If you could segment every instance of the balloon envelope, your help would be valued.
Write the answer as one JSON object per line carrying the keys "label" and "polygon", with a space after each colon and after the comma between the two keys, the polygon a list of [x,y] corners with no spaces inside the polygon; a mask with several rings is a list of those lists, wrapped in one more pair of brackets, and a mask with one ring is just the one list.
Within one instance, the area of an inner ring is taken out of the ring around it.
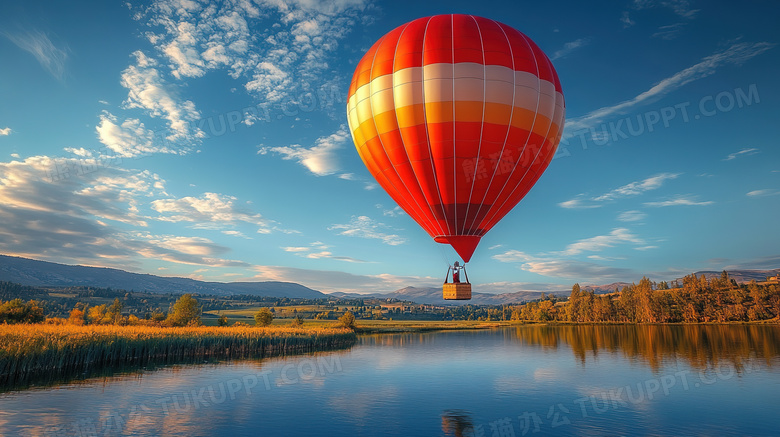
{"label": "balloon envelope", "polygon": [[480,239],[525,196],[552,160],[563,130],[565,106],[559,79],[548,57],[525,34],[497,21],[469,15],[452,14],[420,18],[392,30],[373,45],[357,65],[348,94],[347,111],[350,130],[358,152],[369,171],[395,202],[438,242],[452,245],[465,262],[469,261]]}

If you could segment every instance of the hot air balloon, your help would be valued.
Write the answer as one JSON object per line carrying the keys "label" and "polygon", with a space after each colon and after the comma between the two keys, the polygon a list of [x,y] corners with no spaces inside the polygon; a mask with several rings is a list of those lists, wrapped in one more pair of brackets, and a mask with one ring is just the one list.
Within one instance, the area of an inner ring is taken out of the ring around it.
{"label": "hot air balloon", "polygon": [[[490,19],[469,15],[451,14],[416,19],[389,32],[373,45],[358,63],[348,92],[347,113],[350,130],[359,155],[377,182],[406,213],[411,217],[437,242],[451,245],[465,263],[469,262],[481,238],[527,194],[552,160],[563,130],[565,106],[560,83],[551,61],[530,38],[509,26]],[[470,299],[471,285],[467,279],[460,287],[445,278],[444,296],[450,299]]]}

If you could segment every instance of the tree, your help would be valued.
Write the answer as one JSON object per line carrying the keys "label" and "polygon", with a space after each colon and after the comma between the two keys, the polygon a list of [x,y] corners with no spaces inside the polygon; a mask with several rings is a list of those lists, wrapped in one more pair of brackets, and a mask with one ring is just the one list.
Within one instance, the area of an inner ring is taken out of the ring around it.
{"label": "tree", "polygon": [[115,298],[112,304],[107,308],[106,313],[106,317],[111,321],[108,323],[118,324],[122,322],[121,311],[123,308],[123,303],[117,298]]}
{"label": "tree", "polygon": [[346,328],[353,329],[355,328],[355,317],[353,313],[349,311],[348,311],[344,313],[344,315],[339,318],[340,325]]}
{"label": "tree", "polygon": [[267,307],[263,307],[256,312],[254,316],[255,322],[257,326],[267,326],[271,324],[274,318],[273,314]]}
{"label": "tree", "polygon": [[169,326],[195,326],[200,325],[201,308],[196,299],[193,298],[191,294],[184,294],[174,303],[164,323]]}
{"label": "tree", "polygon": [[87,311],[87,320],[89,324],[106,324],[110,323],[110,319],[106,315],[107,308],[105,304],[90,307]]}
{"label": "tree", "polygon": [[639,284],[634,287],[635,289],[637,299],[636,302],[636,321],[640,323],[657,323],[657,315],[655,309],[653,291],[651,282],[647,277],[643,277],[640,281]]}
{"label": "tree", "polygon": [[16,323],[38,323],[42,322],[46,319],[43,314],[43,310],[36,301],[32,300],[26,303],[17,298],[4,303],[0,303],[0,323],[7,323],[11,324]]}
{"label": "tree", "polygon": [[220,316],[217,322],[218,326],[227,326],[228,324],[228,320],[226,316],[225,315],[221,315],[223,316]]}
{"label": "tree", "polygon": [[69,314],[68,323],[74,325],[80,326],[86,324],[86,315],[83,309],[78,308],[78,306],[73,308]]}
{"label": "tree", "polygon": [[304,322],[303,321],[300,317],[301,316],[296,316],[291,322],[291,326],[295,327],[302,326]]}

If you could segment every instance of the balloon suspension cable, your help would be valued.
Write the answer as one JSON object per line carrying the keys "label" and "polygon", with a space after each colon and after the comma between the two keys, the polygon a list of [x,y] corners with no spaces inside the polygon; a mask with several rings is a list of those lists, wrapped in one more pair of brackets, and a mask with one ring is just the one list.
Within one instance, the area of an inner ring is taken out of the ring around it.
{"label": "balloon suspension cable", "polygon": [[449,256],[447,251],[445,245],[436,243],[439,245],[440,252],[445,263],[448,267],[452,265],[452,263]]}

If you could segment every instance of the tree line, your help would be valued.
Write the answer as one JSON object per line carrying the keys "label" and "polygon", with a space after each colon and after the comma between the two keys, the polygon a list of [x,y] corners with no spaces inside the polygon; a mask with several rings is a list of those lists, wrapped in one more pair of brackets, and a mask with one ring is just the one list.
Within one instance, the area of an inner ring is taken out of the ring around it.
{"label": "tree line", "polygon": [[755,281],[739,285],[724,271],[720,276],[709,280],[704,276],[689,275],[683,278],[682,286],[672,288],[665,282],[655,284],[645,276],[638,283],[627,286],[615,293],[598,295],[592,291],[582,290],[579,284],[575,284],[568,300],[560,302],[554,297],[546,298],[515,307],[512,312],[511,320],[544,321],[642,323],[710,323],[760,321],[780,318],[780,284],[759,284]]}

